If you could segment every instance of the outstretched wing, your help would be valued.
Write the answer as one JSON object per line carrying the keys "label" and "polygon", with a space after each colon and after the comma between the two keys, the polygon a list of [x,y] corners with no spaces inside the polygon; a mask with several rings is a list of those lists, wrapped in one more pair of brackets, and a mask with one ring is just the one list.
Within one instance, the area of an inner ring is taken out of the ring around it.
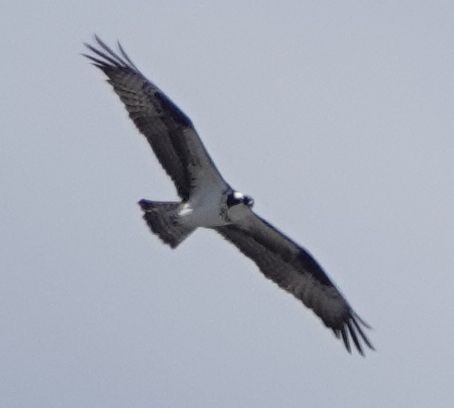
{"label": "outstretched wing", "polygon": [[282,288],[292,294],[314,312],[337,337],[341,337],[348,351],[351,352],[350,338],[359,352],[363,354],[363,343],[373,349],[361,326],[368,327],[353,310],[343,296],[331,281],[321,267],[309,253],[250,210],[248,216],[239,224],[232,224],[215,228],[223,237],[232,243],[245,255],[252,259],[267,278],[273,281]]}
{"label": "outstretched wing", "polygon": [[127,55],[119,43],[117,54],[95,35],[96,47],[85,43],[92,55],[83,54],[93,62],[93,64],[104,72],[113,88],[124,104],[131,118],[141,133],[145,136],[163,167],[175,184],[179,196],[186,201],[193,190],[201,186],[206,189],[207,185],[212,187],[225,188],[226,184],[204,147],[190,119],[155,85],[143,76]]}

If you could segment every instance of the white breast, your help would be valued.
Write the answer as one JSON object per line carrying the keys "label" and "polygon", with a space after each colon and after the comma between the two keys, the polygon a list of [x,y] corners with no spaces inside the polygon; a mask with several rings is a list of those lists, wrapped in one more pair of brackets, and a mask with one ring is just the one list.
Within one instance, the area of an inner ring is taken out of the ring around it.
{"label": "white breast", "polygon": [[225,207],[225,200],[223,196],[223,191],[217,190],[213,190],[209,191],[205,190],[200,190],[194,194],[187,203],[183,204],[179,211],[179,215],[186,226],[187,225],[193,227],[211,227],[224,225],[227,223],[221,213],[222,208]]}

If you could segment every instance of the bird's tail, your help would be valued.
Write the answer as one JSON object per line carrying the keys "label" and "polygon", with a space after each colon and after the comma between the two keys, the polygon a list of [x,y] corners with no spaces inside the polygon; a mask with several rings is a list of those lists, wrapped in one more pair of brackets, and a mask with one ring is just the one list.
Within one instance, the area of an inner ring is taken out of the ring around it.
{"label": "bird's tail", "polygon": [[144,213],[143,217],[146,222],[153,233],[157,234],[162,241],[175,249],[187,236],[189,236],[195,229],[184,225],[179,221],[178,209],[181,203],[177,202],[159,202],[142,199],[139,204]]}

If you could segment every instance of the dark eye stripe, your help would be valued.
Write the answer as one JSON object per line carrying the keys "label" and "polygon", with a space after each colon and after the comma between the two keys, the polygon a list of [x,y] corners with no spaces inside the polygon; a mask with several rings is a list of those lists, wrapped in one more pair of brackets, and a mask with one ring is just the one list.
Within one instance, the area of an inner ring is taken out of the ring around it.
{"label": "dark eye stripe", "polygon": [[232,207],[232,206],[240,204],[242,201],[241,199],[235,198],[234,194],[232,193],[228,195],[227,200],[227,205],[228,207]]}

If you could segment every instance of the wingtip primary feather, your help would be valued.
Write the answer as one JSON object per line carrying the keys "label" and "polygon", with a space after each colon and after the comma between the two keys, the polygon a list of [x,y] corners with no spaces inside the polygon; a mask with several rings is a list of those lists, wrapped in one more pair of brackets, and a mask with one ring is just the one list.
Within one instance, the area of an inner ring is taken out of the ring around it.
{"label": "wingtip primary feather", "polygon": [[346,324],[348,331],[353,342],[358,352],[363,356],[364,356],[364,352],[360,342],[354,328],[352,327],[352,323],[350,319]]}
{"label": "wingtip primary feather", "polygon": [[354,318],[360,322],[363,326],[370,330],[373,330],[373,327],[361,317],[356,313],[354,313]]}
{"label": "wingtip primary feather", "polygon": [[[351,311],[349,318],[345,321],[344,326],[342,329],[342,334],[346,336],[351,338],[354,344],[356,349],[361,356],[365,357],[364,345],[371,350],[375,351],[374,347],[364,332],[363,328],[360,326],[362,325],[367,328],[371,327],[363,321],[357,314]],[[346,344],[347,350],[348,348]]]}
{"label": "wingtip primary feather", "polygon": [[[372,344],[364,332],[360,325],[360,323],[364,326],[369,329],[371,329],[372,328],[368,325],[361,319],[356,315],[352,318],[352,322],[361,338],[368,348],[374,351],[376,351],[375,347]],[[359,320],[357,322],[356,318],[357,319]]]}
{"label": "wingtip primary feather", "polygon": [[117,50],[114,50],[110,47],[96,34],[93,35],[94,41],[94,45],[86,42],[82,43],[93,55],[86,53],[82,53],[82,55],[90,60],[93,64],[95,66],[107,73],[107,71],[112,69],[127,70],[139,75],[143,77],[143,75],[126,52],[119,41],[117,41]]}
{"label": "wingtip primary feather", "polygon": [[345,327],[343,327],[340,331],[342,338],[343,344],[344,342],[345,347],[350,354],[351,354],[351,348],[348,335],[345,329]]}
{"label": "wingtip primary feather", "polygon": [[336,338],[340,339],[344,345],[346,350],[351,354],[355,349],[361,356],[365,357],[365,347],[375,352],[376,350],[372,344],[365,333],[362,326],[369,328],[370,326],[365,324],[363,320],[359,318],[353,310],[350,310],[350,312],[344,319],[342,323],[331,328]]}
{"label": "wingtip primary feather", "polygon": [[119,50],[123,58],[134,68],[139,72],[139,70],[128,55],[122,46],[120,42],[121,41],[117,41],[117,47]]}

